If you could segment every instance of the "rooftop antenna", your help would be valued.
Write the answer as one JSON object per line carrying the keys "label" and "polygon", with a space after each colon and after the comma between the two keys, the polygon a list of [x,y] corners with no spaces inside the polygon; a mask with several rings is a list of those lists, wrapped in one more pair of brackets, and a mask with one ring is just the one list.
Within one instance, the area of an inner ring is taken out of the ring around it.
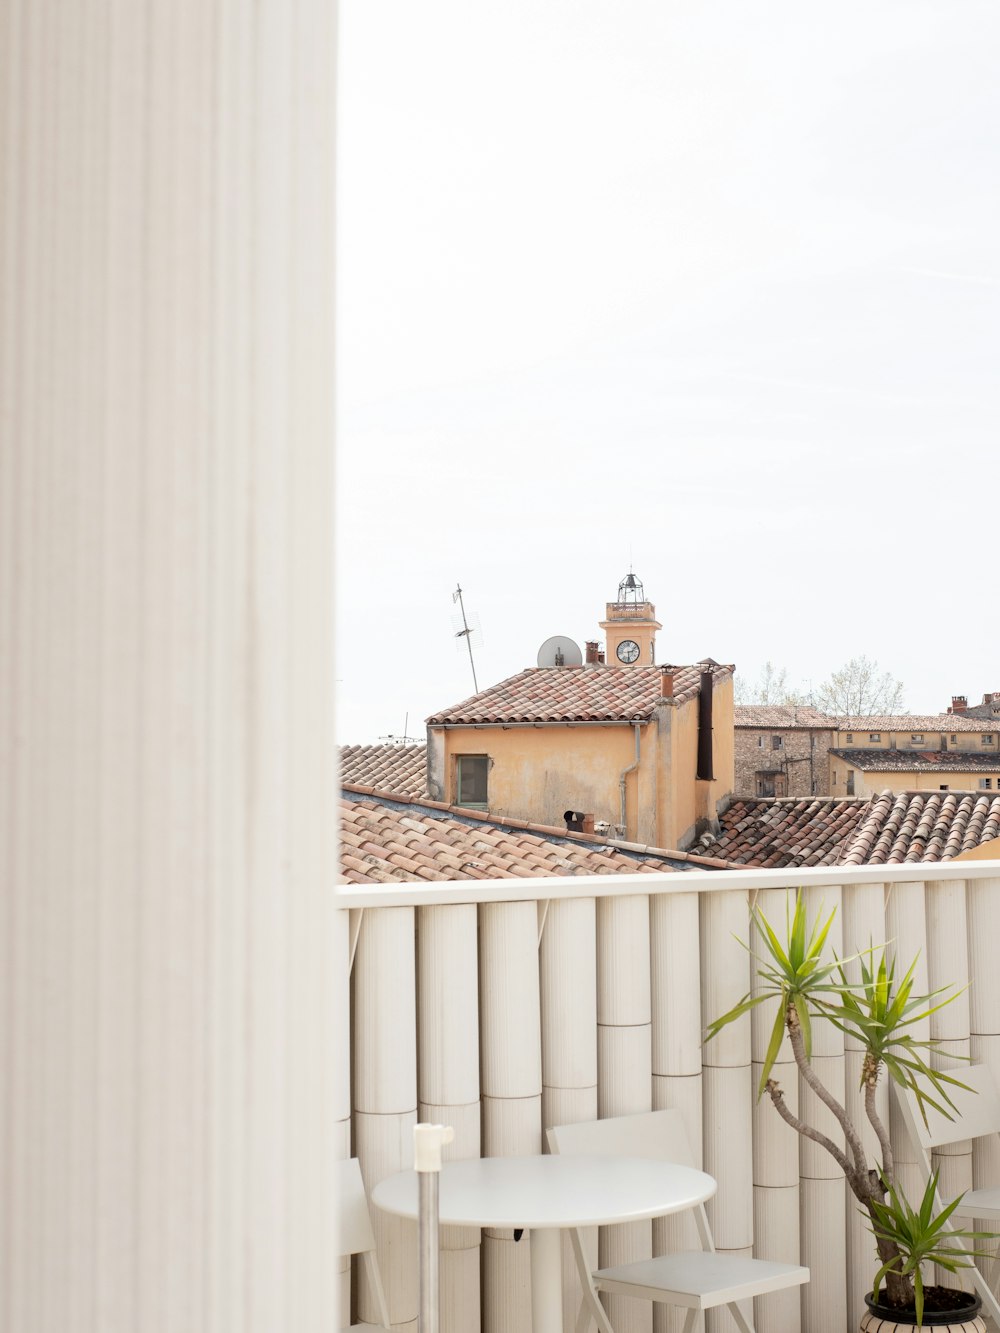
{"label": "rooftop antenna", "polygon": [[[479,693],[473,656],[472,639],[473,635],[477,635],[477,645],[480,641],[478,617],[473,614],[471,626],[466,615],[461,586],[457,585],[453,597],[453,603],[458,602],[460,609],[460,618],[461,628],[456,628],[455,637],[457,641],[465,639],[468,650],[474,685],[474,693]],[[457,616],[452,619],[456,627],[460,624]],[[456,642],[456,648],[460,643]]]}
{"label": "rooftop antenna", "polygon": [[411,744],[421,743],[420,737],[411,737],[408,733],[408,711],[405,715],[404,726],[404,733],[400,736],[391,734],[380,736],[379,740],[393,746],[403,746]]}

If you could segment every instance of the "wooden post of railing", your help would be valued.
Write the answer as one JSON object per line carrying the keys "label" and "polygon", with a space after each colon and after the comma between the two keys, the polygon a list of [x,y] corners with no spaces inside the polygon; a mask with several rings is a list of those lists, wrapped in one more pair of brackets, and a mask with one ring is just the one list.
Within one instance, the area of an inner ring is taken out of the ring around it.
{"label": "wooden post of railing", "polygon": [[[797,1137],[795,1131],[782,1120],[767,1094],[756,1098],[774,1021],[781,1004],[776,1000],[751,1011],[754,1110],[753,1131],[754,1225],[754,1252],[757,1257],[787,1263],[800,1261],[800,1198]],[[757,1333],[796,1333],[801,1325],[801,1288],[791,1288],[755,1300],[754,1322]],[[799,1103],[798,1074],[786,1033],[771,1075],[780,1086],[790,1109],[797,1114]],[[780,933],[789,894],[785,889],[761,889],[756,895],[756,906]],[[749,938],[755,958],[751,960],[751,993],[760,994],[762,983],[756,972],[768,955],[755,931]]]}
{"label": "wooden post of railing", "polygon": [[[535,1154],[541,1152],[541,1055],[538,950],[538,915],[535,901],[482,904],[479,912],[483,1135],[484,1156]],[[523,1333],[531,1324],[529,1245],[515,1242],[512,1231],[489,1228],[482,1233],[484,1333]]]}
{"label": "wooden post of railing", "polygon": [[[970,1053],[970,999],[968,987],[968,948],[966,882],[960,879],[928,880],[925,886],[928,986],[931,992],[942,988],[955,997],[930,1017],[931,1037],[942,1044],[936,1048],[932,1061],[934,1067],[953,1071],[961,1079],[961,1067],[968,1064]],[[946,1146],[935,1152],[934,1161],[938,1171],[942,1199],[951,1199],[973,1187],[972,1142],[968,1140]],[[972,1283],[965,1273],[948,1274],[946,1270],[937,1268],[935,1280],[940,1283],[972,1290]]]}
{"label": "wooden post of railing", "polygon": [[[542,1128],[597,1119],[596,899],[590,897],[541,903],[542,932],[539,955],[541,1002],[542,1070]],[[579,1281],[568,1238],[563,1238],[563,1302],[566,1333],[574,1328],[579,1299]],[[587,1238],[592,1247],[592,1263],[597,1266],[597,1228]]]}
{"label": "wooden post of railing", "polygon": [[[351,1157],[350,1034],[351,1015],[350,1000],[350,927],[348,910],[335,910],[331,911],[332,994],[329,1009],[331,1029],[333,1088],[331,1161],[337,1161]],[[338,1290],[339,1328],[350,1327],[351,1279],[351,1260],[349,1255],[338,1256],[336,1280]]]}
{"label": "wooden post of railing", "polygon": [[[354,1117],[356,1145],[368,1194],[379,1180],[413,1165],[413,1126],[417,1123],[414,907],[366,908],[361,925],[354,965],[355,1060]],[[416,1329],[418,1298],[414,1223],[373,1209],[372,1217],[390,1317],[395,1328]],[[378,1317],[377,1305],[362,1275],[357,1306],[362,1322],[374,1322]]]}
{"label": "wooden post of railing", "polygon": [[[652,1104],[650,952],[649,898],[642,894],[598,900],[597,929],[598,1103],[601,1118],[650,1111]],[[599,1244],[600,1265],[605,1266],[651,1257],[653,1231],[648,1221],[601,1228]],[[608,1296],[607,1301],[608,1316],[617,1333],[649,1333],[653,1325],[650,1305],[623,1297]]]}
{"label": "wooden post of railing", "polygon": [[[801,1288],[804,1326],[813,1330],[838,1330],[849,1326],[846,1293],[846,1187],[842,1169],[823,1147],[800,1135],[799,1146],[801,1230],[801,1262],[810,1269],[810,1281]],[[845,1101],[845,1065],[842,1033],[831,1023],[822,1019],[812,1022],[812,1066],[821,1083],[843,1106]],[[829,961],[844,954],[840,886],[828,886],[807,888],[804,898],[811,921],[834,914],[823,957]],[[800,1113],[805,1121],[816,1126],[842,1149],[846,1143],[841,1125],[800,1077],[799,1094]]]}
{"label": "wooden post of railing", "polygon": [[[996,1080],[1000,1083],[1000,969],[997,965],[996,942],[1000,935],[1000,878],[969,880],[967,894],[967,930],[970,988],[970,1049],[973,1062],[989,1065]],[[1000,1179],[1000,1148],[994,1139],[980,1139],[973,1146],[973,1183],[975,1188],[985,1188]],[[991,1229],[990,1223],[977,1221],[977,1229]],[[979,1260],[980,1266],[987,1272],[989,1261]]]}
{"label": "wooden post of railing", "polygon": [[[922,879],[909,882],[898,882],[890,884],[886,902],[886,927],[887,953],[896,958],[897,970],[905,971],[915,958],[914,989],[915,993],[926,993],[928,989],[928,957],[926,923],[926,899],[924,883]],[[919,1197],[922,1190],[922,1173],[917,1164],[916,1153],[909,1140],[895,1097],[890,1097],[890,1124],[897,1179],[907,1197],[911,1199]],[[908,1030],[918,1041],[930,1038],[930,1019],[925,1019]]]}
{"label": "wooden post of railing", "polygon": [[[872,946],[877,948],[887,941],[886,906],[887,886],[879,882],[845,884],[842,895],[843,929],[843,946],[846,957],[845,973],[855,985],[861,981],[861,958],[854,957]],[[865,1219],[852,1194],[847,1195],[847,1278],[848,1310],[852,1311],[864,1310],[864,1297],[872,1287],[874,1241]],[[845,1105],[855,1124],[860,1126],[868,1160],[873,1165],[880,1163],[881,1153],[876,1134],[869,1124],[860,1085],[864,1050],[858,1040],[845,1038]],[[889,1090],[883,1077],[876,1090],[876,1106],[883,1124],[890,1124]],[[871,954],[864,960],[871,967]]]}
{"label": "wooden post of railing", "polygon": [[[707,1205],[717,1249],[747,1255],[752,1254],[753,1238],[751,1039],[750,1015],[744,1015],[705,1046],[703,1054],[704,1140],[704,1169],[719,1180],[719,1193]],[[738,941],[747,941],[749,929],[748,897],[745,890],[730,890],[702,895],[700,904],[702,1009],[706,1022],[733,1007],[750,989],[750,965],[747,951]],[[707,1314],[707,1333],[721,1333],[736,1326],[725,1307]]]}
{"label": "wooden post of railing", "polygon": [[[418,1034],[419,1117],[422,1122],[449,1124],[455,1137],[443,1147],[444,1160],[479,1157],[481,1148],[481,1116],[479,1066],[479,1005],[477,908],[471,904],[423,907],[418,909]],[[440,1231],[441,1326],[445,1333],[474,1333],[480,1326],[480,1229],[445,1227]]]}
{"label": "wooden post of railing", "polygon": [[[656,894],[650,901],[652,1052],[652,1109],[680,1109],[697,1164],[702,1162],[702,1035],[698,895],[694,893]],[[653,1254],[698,1247],[699,1241],[691,1213],[653,1221]],[[653,1308],[654,1333],[672,1333],[681,1327],[682,1314],[659,1302]]]}

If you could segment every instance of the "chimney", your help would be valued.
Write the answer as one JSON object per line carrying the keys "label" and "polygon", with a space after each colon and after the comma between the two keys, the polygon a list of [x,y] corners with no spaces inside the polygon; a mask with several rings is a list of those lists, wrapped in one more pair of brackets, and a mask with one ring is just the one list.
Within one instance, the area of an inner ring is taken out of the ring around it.
{"label": "chimney", "polygon": [[714,780],[712,755],[713,685],[713,664],[709,660],[698,665],[703,666],[700,681],[698,724],[697,763],[697,780],[710,781]]}
{"label": "chimney", "polygon": [[598,663],[598,641],[587,641],[585,645],[586,651],[585,662],[589,665]]}
{"label": "chimney", "polygon": [[600,649],[597,656],[598,664],[605,664],[605,651],[602,649]]}
{"label": "chimney", "polygon": [[664,698],[673,698],[674,692],[674,667],[665,665],[661,667],[660,676],[660,695]]}
{"label": "chimney", "polygon": [[951,707],[947,710],[951,714],[961,714],[967,711],[968,705],[966,696],[953,696]]}

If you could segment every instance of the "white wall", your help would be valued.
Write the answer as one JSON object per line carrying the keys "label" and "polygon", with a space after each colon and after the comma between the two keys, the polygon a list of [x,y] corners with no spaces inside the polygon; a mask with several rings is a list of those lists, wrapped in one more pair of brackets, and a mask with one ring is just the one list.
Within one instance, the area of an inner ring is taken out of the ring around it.
{"label": "white wall", "polygon": [[335,1149],[330,1030],[335,777],[331,718],[334,5],[328,0],[94,0],[10,0],[0,7],[0,1062],[0,1326],[10,1333],[330,1329],[333,1306],[327,1155]]}

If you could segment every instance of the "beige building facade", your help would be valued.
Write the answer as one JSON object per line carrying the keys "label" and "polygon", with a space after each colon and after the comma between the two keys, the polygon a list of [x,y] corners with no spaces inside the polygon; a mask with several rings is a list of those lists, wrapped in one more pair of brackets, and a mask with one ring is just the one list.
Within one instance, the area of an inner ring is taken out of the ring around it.
{"label": "beige building facade", "polygon": [[971,716],[957,712],[945,714],[856,717],[840,719],[829,753],[830,789],[831,796],[865,795],[883,791],[1000,791],[1000,718]]}

